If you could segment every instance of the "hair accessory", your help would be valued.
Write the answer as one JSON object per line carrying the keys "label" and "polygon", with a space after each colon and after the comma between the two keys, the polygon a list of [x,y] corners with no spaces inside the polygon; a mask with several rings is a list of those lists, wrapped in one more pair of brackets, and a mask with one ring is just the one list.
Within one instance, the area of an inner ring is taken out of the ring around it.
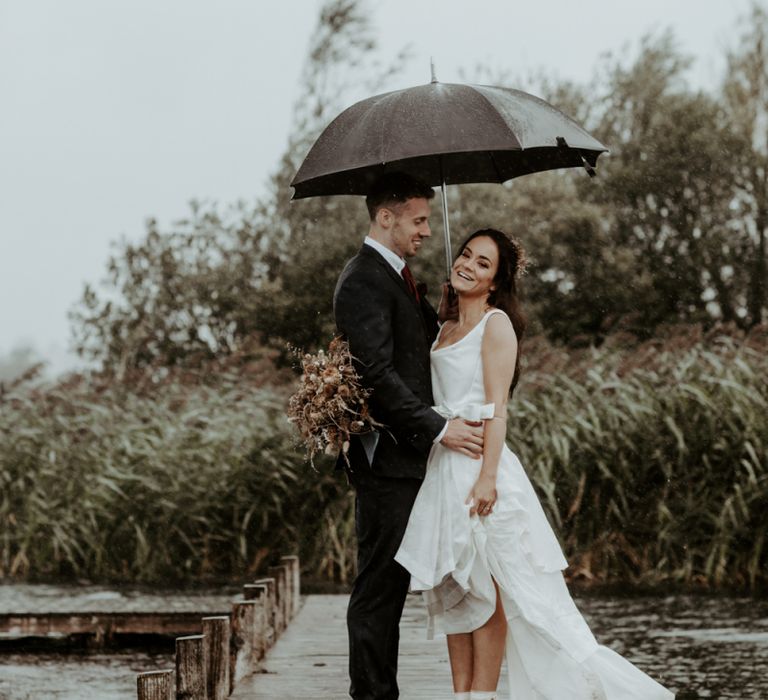
{"label": "hair accessory", "polygon": [[526,273],[529,262],[524,249],[519,241],[515,238],[511,236],[508,236],[509,239],[516,252],[517,259],[514,274],[515,277],[520,277]]}

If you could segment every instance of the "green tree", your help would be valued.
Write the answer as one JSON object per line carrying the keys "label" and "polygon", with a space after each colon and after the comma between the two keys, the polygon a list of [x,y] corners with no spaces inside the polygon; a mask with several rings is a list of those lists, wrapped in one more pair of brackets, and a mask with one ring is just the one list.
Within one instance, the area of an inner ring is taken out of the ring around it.
{"label": "green tree", "polygon": [[[448,196],[453,247],[474,229],[494,225],[519,237],[533,260],[523,286],[532,327],[564,342],[594,342],[619,327],[648,337],[660,323],[726,320],[746,327],[762,320],[765,308],[766,230],[768,223],[768,63],[765,51],[765,12],[755,5],[750,26],[737,51],[729,55],[730,74],[719,96],[692,91],[684,79],[689,60],[679,52],[671,33],[645,37],[629,60],[608,56],[589,85],[578,85],[538,75],[515,81],[508,75],[478,71],[479,82],[522,85],[574,116],[610,148],[594,181],[579,171],[534,174],[505,184],[450,187]],[[360,244],[369,224],[361,197],[333,197],[291,201],[290,181],[321,129],[353,99],[382,90],[408,55],[404,51],[388,66],[380,62],[367,5],[360,0],[329,0],[322,6],[302,75],[290,142],[272,178],[269,192],[260,201],[219,212],[215,206],[193,205],[191,216],[164,233],[151,221],[141,244],[120,243],[110,261],[104,288],[86,287],[80,304],[72,313],[78,350],[120,374],[134,367],[194,363],[252,348],[256,340],[284,349],[286,342],[309,349],[326,343],[333,332],[332,295],[339,270]],[[436,303],[444,272],[439,194],[432,217],[434,240],[414,264],[415,275],[429,284]]]}
{"label": "green tree", "polygon": [[80,355],[98,362],[102,368],[122,377],[129,369],[184,364],[197,364],[215,356],[244,350],[261,323],[258,291],[268,275],[267,239],[271,233],[262,207],[238,204],[221,215],[215,206],[193,203],[190,217],[175,223],[171,232],[161,232],[154,220],[148,220],[146,238],[135,244],[124,241],[117,243],[108,263],[108,273],[101,292],[87,284],[79,305],[70,312],[76,348]]}
{"label": "green tree", "polygon": [[363,97],[383,90],[388,80],[397,73],[407,55],[407,50],[401,51],[390,65],[380,63],[368,3],[357,0],[331,0],[324,5],[310,46],[301,81],[300,97],[295,105],[292,137],[272,182],[271,228],[281,234],[272,241],[270,279],[260,298],[265,324],[262,329],[270,337],[283,339],[303,348],[313,348],[328,341],[333,333],[332,298],[337,277],[345,260],[350,259],[361,244],[368,227],[367,215],[362,198],[345,196],[323,197],[292,201],[290,183],[309,149],[326,125],[348,104],[349,96],[356,93]]}
{"label": "green tree", "polygon": [[748,261],[727,270],[731,289],[741,281],[742,289],[736,289],[736,299],[730,302],[732,306],[740,306],[740,315],[746,325],[760,324],[765,317],[767,299],[766,295],[768,216],[768,13],[762,5],[754,3],[748,16],[742,20],[743,29],[735,47],[728,55],[728,68],[723,87],[723,97],[727,126],[739,146],[722,155],[734,165],[731,169],[738,192],[732,203],[733,215],[732,228],[735,240],[732,246],[734,255],[738,260]]}
{"label": "green tree", "polygon": [[[595,188],[606,176],[607,156],[602,156],[598,177],[591,180],[581,168],[539,173],[516,179],[503,185],[477,185],[452,188],[452,206],[458,215],[462,236],[477,228],[493,226],[513,234],[523,243],[529,259],[528,274],[523,278],[521,287],[532,333],[544,333],[561,342],[595,342],[619,324],[626,326],[637,315],[637,291],[649,284],[648,274],[637,274],[637,255],[631,246],[617,240],[614,234],[615,221],[609,204],[599,201]],[[599,128],[605,93],[611,92],[605,82],[583,85],[557,80],[541,72],[519,78],[505,72],[493,73],[478,68],[478,77],[472,81],[521,88],[546,100],[591,130]],[[626,285],[627,279],[633,279],[633,285]]]}
{"label": "green tree", "polygon": [[81,355],[100,362],[102,367],[121,376],[133,368],[198,364],[214,357],[251,350],[257,339],[285,350],[285,341],[308,349],[328,340],[333,330],[331,303],[333,289],[343,261],[360,245],[368,224],[361,198],[335,197],[290,202],[290,181],[312,142],[334,114],[341,109],[340,101],[355,88],[372,91],[396,71],[405,54],[399,55],[391,66],[382,66],[377,58],[369,14],[361,0],[328,0],[322,8],[309,50],[296,105],[291,139],[266,196],[252,204],[239,204],[221,213],[215,205],[192,203],[190,216],[162,232],[154,221],[148,221],[146,237],[138,243],[119,242],[108,262],[108,274],[100,288],[87,284],[79,304],[71,312],[76,348]]}
{"label": "green tree", "polygon": [[627,67],[616,61],[610,66],[605,91],[605,109],[596,134],[612,148],[596,187],[584,191],[584,195],[610,212],[612,237],[618,246],[631,249],[636,263],[634,273],[625,279],[636,291],[635,309],[637,328],[649,334],[661,322],[706,321],[712,318],[714,301],[727,319],[736,318],[727,290],[727,267],[740,264],[732,252],[730,227],[733,179],[724,156],[738,145],[722,118],[720,105],[710,95],[690,92],[683,77],[689,61],[678,53],[671,32],[657,37],[645,37],[637,60]]}

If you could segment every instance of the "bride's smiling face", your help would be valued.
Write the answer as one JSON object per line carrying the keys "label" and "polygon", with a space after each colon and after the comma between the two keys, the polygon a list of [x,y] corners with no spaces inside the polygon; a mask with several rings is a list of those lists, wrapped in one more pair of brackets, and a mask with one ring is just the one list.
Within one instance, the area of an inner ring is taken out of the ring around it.
{"label": "bride's smiling face", "polygon": [[470,240],[463,249],[452,266],[451,277],[451,285],[458,294],[474,296],[487,296],[494,288],[494,279],[498,270],[499,258],[499,253],[495,242],[488,236],[480,235]]}

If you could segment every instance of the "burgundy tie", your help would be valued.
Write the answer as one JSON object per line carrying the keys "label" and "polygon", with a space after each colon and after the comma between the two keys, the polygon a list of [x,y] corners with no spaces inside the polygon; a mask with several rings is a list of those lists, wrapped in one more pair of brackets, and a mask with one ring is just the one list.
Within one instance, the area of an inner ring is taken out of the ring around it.
{"label": "burgundy tie", "polygon": [[406,264],[403,268],[402,272],[402,276],[405,281],[407,285],[409,290],[416,300],[419,301],[420,299],[417,287],[413,276],[410,270]]}

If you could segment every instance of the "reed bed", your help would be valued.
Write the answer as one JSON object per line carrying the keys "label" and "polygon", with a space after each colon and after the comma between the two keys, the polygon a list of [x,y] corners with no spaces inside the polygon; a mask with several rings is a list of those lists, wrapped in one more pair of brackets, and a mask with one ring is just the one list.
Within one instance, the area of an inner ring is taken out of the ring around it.
{"label": "reed bed", "polygon": [[[325,562],[331,576],[340,576],[328,561],[330,545],[324,531],[336,520],[346,487],[331,474],[308,473],[284,413],[287,392],[248,384],[239,373],[225,373],[206,383],[179,376],[153,387],[151,382],[138,391],[123,384],[99,384],[81,377],[53,388],[28,392],[20,388],[6,394],[0,406],[0,577],[20,579],[77,579],[177,584],[236,578],[259,570],[275,556],[301,548],[312,563]],[[322,553],[312,555],[314,546],[322,547]]]}
{"label": "reed bed", "polygon": [[[178,584],[240,578],[259,569],[277,553],[299,552],[309,580],[348,583],[354,573],[353,499],[344,479],[323,459],[315,472],[306,463],[284,411],[294,380],[270,384],[233,366],[205,372],[117,382],[77,376],[48,388],[11,387],[0,399],[0,577],[26,580],[63,579]],[[509,443],[525,465],[570,559],[570,578],[586,583],[683,584],[688,586],[759,588],[767,579],[765,536],[768,525],[768,346],[764,327],[747,336],[725,329],[708,332],[685,326],[643,345],[617,335],[597,349],[565,350],[535,338],[525,343],[525,372],[510,406]]]}
{"label": "reed bed", "polygon": [[749,336],[721,328],[708,333],[691,326],[667,330],[665,337],[638,346],[617,335],[601,348],[568,352],[532,342],[526,349],[529,365],[517,396],[510,404],[509,441],[526,466],[571,561],[570,576],[589,582],[627,581],[638,584],[679,583],[693,586],[755,588],[768,578],[765,534],[768,527],[768,351],[765,328],[755,328]]}

